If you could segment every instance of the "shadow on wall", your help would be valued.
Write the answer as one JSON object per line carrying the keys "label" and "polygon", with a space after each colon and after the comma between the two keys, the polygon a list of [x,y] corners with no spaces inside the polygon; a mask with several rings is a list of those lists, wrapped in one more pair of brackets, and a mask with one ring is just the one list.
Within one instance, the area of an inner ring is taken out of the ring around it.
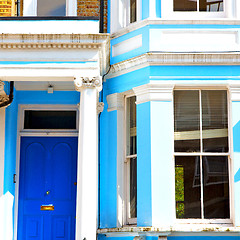
{"label": "shadow on wall", "polygon": [[8,240],[12,240],[13,238],[13,202],[14,198],[12,194],[9,192],[7,192],[7,193],[1,196],[0,199],[0,239]]}
{"label": "shadow on wall", "polygon": [[[234,142],[233,149],[234,153],[240,153],[240,120],[233,128],[233,144]],[[235,172],[234,178],[234,182],[239,182],[240,180],[240,167],[236,173]]]}

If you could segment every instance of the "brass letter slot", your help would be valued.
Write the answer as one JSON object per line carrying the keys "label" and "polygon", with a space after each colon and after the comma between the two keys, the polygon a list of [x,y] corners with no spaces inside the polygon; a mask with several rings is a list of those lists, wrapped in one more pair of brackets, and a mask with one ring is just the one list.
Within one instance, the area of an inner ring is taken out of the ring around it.
{"label": "brass letter slot", "polygon": [[52,205],[42,205],[41,208],[42,211],[54,211],[54,206]]}

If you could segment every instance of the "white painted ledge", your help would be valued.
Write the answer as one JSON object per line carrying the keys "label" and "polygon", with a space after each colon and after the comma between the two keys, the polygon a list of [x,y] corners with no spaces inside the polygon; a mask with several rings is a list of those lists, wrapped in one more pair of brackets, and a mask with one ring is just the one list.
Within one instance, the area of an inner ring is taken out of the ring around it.
{"label": "white painted ledge", "polygon": [[112,228],[98,229],[97,234],[103,234],[109,237],[113,237],[136,236],[160,236],[160,237],[164,236],[168,236],[174,234],[183,235],[185,234],[196,235],[200,234],[206,236],[220,236],[218,235],[225,236],[223,235],[232,236],[239,236],[240,232],[240,227],[235,227],[231,224],[175,224],[177,225],[166,227],[136,227],[128,226],[120,228]]}
{"label": "white painted ledge", "polygon": [[97,20],[16,20],[6,21],[2,20],[4,21],[0,21],[0,33],[3,34],[59,34],[95,34],[99,33],[99,21]]}
{"label": "white painted ledge", "polygon": [[238,19],[228,19],[224,18],[214,19],[206,19],[186,20],[179,19],[169,20],[163,19],[157,18],[159,19],[147,19],[133,23],[126,27],[119,30],[111,35],[111,39],[117,38],[128,33],[136,30],[143,27],[150,25],[197,25],[201,24],[202,25],[240,25],[240,20]]}

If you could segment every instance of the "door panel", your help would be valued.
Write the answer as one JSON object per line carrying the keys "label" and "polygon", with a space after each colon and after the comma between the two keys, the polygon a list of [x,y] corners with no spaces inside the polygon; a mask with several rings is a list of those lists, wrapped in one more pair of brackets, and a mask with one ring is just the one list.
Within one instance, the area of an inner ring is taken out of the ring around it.
{"label": "door panel", "polygon": [[[75,230],[76,198],[77,165],[77,137],[21,137],[20,167],[19,202],[18,231],[18,240],[32,239],[43,240],[63,239],[64,240],[74,240]],[[40,209],[42,205],[46,206],[50,205],[54,206],[54,210],[50,211],[44,211]]]}

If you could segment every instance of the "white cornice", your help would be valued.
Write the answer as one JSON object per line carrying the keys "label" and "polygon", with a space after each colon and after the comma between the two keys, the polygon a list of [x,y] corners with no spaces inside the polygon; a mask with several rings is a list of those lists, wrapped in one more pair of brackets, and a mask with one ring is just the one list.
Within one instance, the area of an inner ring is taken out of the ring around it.
{"label": "white cornice", "polygon": [[133,90],[137,98],[136,104],[139,104],[151,101],[172,101],[173,99],[173,92],[174,84],[168,84],[154,83],[150,83],[137,87],[133,88]]}
{"label": "white cornice", "polygon": [[107,77],[110,78],[118,76],[133,71],[149,66],[176,65],[235,65],[240,65],[240,53],[181,53],[171,53],[155,52],[153,53],[146,53],[136,57],[117,63],[112,65],[110,73]]}
{"label": "white cornice", "polygon": [[149,25],[200,25],[240,25],[240,20],[230,19],[206,19],[200,20],[202,19],[196,20],[186,20],[174,19],[170,20],[166,19],[146,19],[141,21],[135,22],[126,27],[119,30],[111,35],[111,39],[117,38],[128,33]]}
{"label": "white cornice", "polygon": [[108,41],[109,35],[107,34],[1,34],[0,39],[0,48],[5,49],[20,49],[24,48],[28,49],[33,48],[42,48],[46,49],[55,48],[82,48],[91,49],[91,48],[95,49],[99,48]]}

